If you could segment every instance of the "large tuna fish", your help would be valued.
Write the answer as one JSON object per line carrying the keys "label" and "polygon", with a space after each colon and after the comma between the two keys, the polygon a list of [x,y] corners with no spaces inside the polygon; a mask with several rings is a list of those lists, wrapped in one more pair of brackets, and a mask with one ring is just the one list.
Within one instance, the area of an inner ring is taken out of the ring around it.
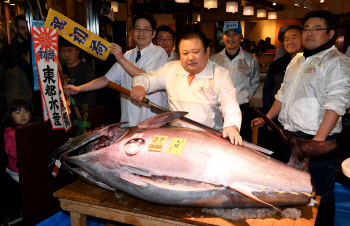
{"label": "large tuna fish", "polygon": [[112,125],[91,133],[85,134],[68,141],[51,154],[50,160],[60,160],[63,168],[85,181],[112,190],[118,189],[141,199],[162,204],[199,207],[222,207],[226,208],[241,207],[263,207],[267,205],[277,206],[300,205],[309,203],[313,191],[309,174],[278,161],[258,152],[241,146],[233,145],[228,141],[204,132],[182,127],[160,127],[168,122],[185,115],[185,112],[169,112],[151,118],[132,128],[118,128],[122,123]]}

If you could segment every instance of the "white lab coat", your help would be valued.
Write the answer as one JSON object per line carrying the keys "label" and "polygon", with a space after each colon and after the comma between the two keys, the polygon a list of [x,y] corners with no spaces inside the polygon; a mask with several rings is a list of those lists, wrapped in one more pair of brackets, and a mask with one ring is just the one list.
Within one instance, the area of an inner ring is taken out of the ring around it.
{"label": "white lab coat", "polygon": [[[201,73],[197,74],[189,87],[187,73],[184,69],[179,61],[175,61],[169,62],[157,70],[141,74],[133,79],[133,86],[143,86],[148,93],[161,89],[166,89],[169,105],[169,110],[174,111],[185,111],[190,113],[186,117],[210,127],[221,131],[223,127],[236,126],[240,129],[241,121],[241,114],[240,109],[235,97],[235,90],[229,73],[226,69],[215,63],[208,60],[207,66]],[[171,124],[175,126],[194,127],[188,124],[177,120]],[[224,124],[222,124],[222,116],[224,119]]]}
{"label": "white lab coat", "polygon": [[[287,131],[300,131],[315,136],[321,124],[326,110],[332,110],[341,116],[345,113],[350,103],[350,59],[341,54],[334,46],[328,49],[311,56],[305,59],[302,53],[297,54],[288,65],[282,85],[275,98],[282,102],[282,108],[278,119]],[[342,126],[340,118],[330,135],[341,132]]]}
{"label": "white lab coat", "polygon": [[232,80],[235,88],[236,88],[236,96],[237,100],[240,105],[246,103],[248,103],[259,86],[260,82],[260,71],[258,63],[256,57],[249,53],[244,51],[240,46],[240,51],[238,55],[231,61],[225,53],[225,48],[219,53],[213,55],[210,59],[230,71]]}
{"label": "white lab coat", "polygon": [[178,60],[179,60],[179,54],[178,54],[175,52],[171,51],[168,57],[167,62]]}
{"label": "white lab coat", "polygon": [[350,46],[349,45],[346,51],[345,54],[347,57],[350,57]]}
{"label": "white lab coat", "polygon": [[[156,70],[167,62],[167,55],[163,48],[156,46],[151,43],[149,46],[141,50],[141,56],[140,60],[136,64],[135,62],[137,55],[138,47],[125,53],[124,56],[127,60],[137,67],[143,70],[147,71]],[[129,122],[124,126],[136,126],[141,122],[158,114],[151,112],[150,108],[147,107],[143,104],[139,105],[139,104],[131,100],[127,95],[121,94],[121,122]],[[132,77],[125,71],[121,65],[117,62],[105,75],[107,79],[124,87],[130,90],[132,89]],[[165,108],[169,108],[168,107],[166,92],[162,91],[157,92],[153,93],[146,96],[150,101]]]}

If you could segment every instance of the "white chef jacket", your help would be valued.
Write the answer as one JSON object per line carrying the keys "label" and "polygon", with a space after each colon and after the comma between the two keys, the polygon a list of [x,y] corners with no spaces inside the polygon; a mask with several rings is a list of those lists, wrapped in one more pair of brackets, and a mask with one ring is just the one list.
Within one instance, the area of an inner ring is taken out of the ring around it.
{"label": "white chef jacket", "polygon": [[[229,74],[228,70],[215,63],[208,60],[207,65],[203,71],[198,74],[197,73],[190,86],[188,83],[188,77],[189,72],[185,71],[180,62],[176,61],[169,62],[157,70],[141,74],[133,79],[133,86],[143,86],[148,93],[161,89],[166,89],[169,105],[169,110],[174,111],[185,111],[189,113],[186,117],[212,128],[221,131],[223,127],[236,126],[240,129],[241,121],[241,114],[240,109],[235,97],[235,89]],[[194,127],[186,123],[178,121],[172,123],[173,126]],[[224,117],[224,126],[222,122]]]}
{"label": "white chef jacket", "polygon": [[258,63],[256,57],[249,53],[245,51],[240,47],[240,51],[238,55],[231,61],[227,56],[225,52],[226,48],[225,48],[219,53],[213,55],[210,59],[230,71],[232,80],[235,88],[236,88],[236,94],[237,100],[240,105],[246,103],[248,103],[257,89],[260,83],[260,71]]}
{"label": "white chef jacket", "polygon": [[168,57],[167,62],[178,60],[179,60],[179,57],[177,53],[172,51],[171,51]]}
{"label": "white chef jacket", "polygon": [[[315,136],[321,124],[326,110],[332,110],[341,116],[344,115],[350,103],[350,59],[342,54],[333,46],[333,47],[320,52],[305,59],[302,53],[297,54],[291,61],[286,70],[284,80],[280,89],[274,97],[282,103],[282,107],[278,119],[287,131],[300,131]],[[331,132],[330,135],[341,132],[342,125],[340,117],[336,125]]]}
{"label": "white chef jacket", "polygon": [[[125,53],[124,57],[135,66],[143,70],[148,71],[154,70],[165,64],[167,60],[167,55],[164,49],[151,43],[149,46],[141,50],[141,57],[137,63],[135,62],[137,55],[138,47]],[[151,112],[150,108],[149,108],[142,104],[141,105],[131,100],[129,96],[121,94],[121,122],[127,122],[130,124],[125,124],[125,126],[135,126],[146,119],[147,119],[158,114]],[[117,61],[113,66],[105,75],[107,79],[124,87],[130,90],[132,89],[132,77],[125,71],[121,65]],[[168,108],[166,93],[165,91],[160,91],[153,93],[146,96],[150,101],[165,108]]]}
{"label": "white chef jacket", "polygon": [[347,57],[350,57],[350,46],[349,45],[346,51],[345,54]]}

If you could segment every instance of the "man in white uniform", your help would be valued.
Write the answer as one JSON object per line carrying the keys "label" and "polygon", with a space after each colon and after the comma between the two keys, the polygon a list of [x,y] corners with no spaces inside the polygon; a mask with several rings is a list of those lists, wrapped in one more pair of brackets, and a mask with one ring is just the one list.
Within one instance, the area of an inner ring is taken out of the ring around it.
{"label": "man in white uniform", "polygon": [[159,26],[156,30],[155,44],[158,46],[162,47],[166,52],[168,56],[168,57],[167,61],[170,62],[170,61],[179,60],[179,58],[178,54],[171,50],[174,48],[175,44],[175,31],[170,27],[166,25]]}
{"label": "man in white uniform", "polygon": [[[229,137],[231,143],[242,144],[242,139],[239,133],[241,122],[241,113],[235,97],[235,90],[228,70],[214,63],[209,60],[209,52],[210,50],[206,36],[202,32],[196,31],[188,31],[180,38],[179,43],[180,61],[175,61],[169,62],[157,70],[141,74],[133,79],[133,87],[131,94],[132,99],[141,102],[145,95],[145,91],[148,93],[165,88],[168,96],[169,108],[172,111],[185,111],[189,113],[186,117],[212,128],[219,130],[223,129],[222,134],[224,138]],[[177,121],[171,125],[187,127],[191,127],[189,124]],[[224,124],[222,119],[224,117]]]}
{"label": "man in white uniform", "polygon": [[[111,54],[115,55],[117,62],[107,73],[106,75],[98,78],[86,84],[77,87],[70,85],[64,89],[65,95],[73,95],[82,92],[99,89],[105,87],[109,81],[119,84],[125,88],[130,89],[132,88],[132,78],[142,73],[157,69],[167,62],[167,55],[163,48],[153,45],[151,40],[155,37],[156,31],[155,31],[157,23],[153,16],[147,13],[142,13],[135,16],[132,23],[134,39],[137,44],[136,48],[127,52],[123,55],[121,46],[111,42]],[[121,121],[130,123],[125,126],[135,126],[146,119],[157,115],[150,110],[150,109],[143,105],[132,102],[128,96],[121,94]],[[165,108],[168,108],[166,93],[163,91],[158,91],[147,96],[152,102]]]}
{"label": "man in white uniform", "polygon": [[[275,102],[266,116],[271,119],[275,118],[279,114],[278,118],[285,130],[302,139],[319,141],[334,140],[336,133],[340,133],[342,126],[341,116],[345,114],[350,102],[350,59],[339,52],[334,45],[334,36],[336,28],[336,17],[330,12],[326,10],[320,11],[311,11],[305,16],[302,26],[302,41],[304,48],[304,53],[296,55],[287,67],[283,83],[275,98]],[[334,194],[335,180],[334,170],[333,151],[324,154],[311,157],[309,167],[312,183],[316,190],[316,195],[322,196],[315,225],[330,226],[334,224],[335,204],[335,198]],[[260,118],[252,120],[252,124],[264,125],[264,121]]]}
{"label": "man in white uniform", "polygon": [[222,37],[225,47],[221,52],[213,55],[210,59],[225,68],[229,70],[234,86],[236,89],[236,95],[242,114],[241,137],[246,141],[251,142],[252,136],[252,131],[250,125],[252,118],[249,109],[249,102],[259,85],[260,81],[260,69],[256,57],[242,49],[240,45],[242,38],[242,33],[241,26],[239,23],[237,28],[230,29],[224,28]]}
{"label": "man in white uniform", "polygon": [[347,57],[350,57],[350,46],[349,45],[346,51],[345,54]]}

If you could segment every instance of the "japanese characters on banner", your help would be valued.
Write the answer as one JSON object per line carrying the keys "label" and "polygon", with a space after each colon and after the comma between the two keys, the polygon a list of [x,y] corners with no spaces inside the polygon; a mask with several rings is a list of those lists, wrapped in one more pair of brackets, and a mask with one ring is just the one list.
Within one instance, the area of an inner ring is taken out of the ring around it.
{"label": "japanese characters on banner", "polygon": [[72,20],[63,15],[56,11],[50,8],[44,27],[46,28],[57,29],[59,35],[60,35],[67,40],[73,44],[84,50],[89,53],[98,58],[104,60],[108,57],[110,51],[108,47],[109,46],[109,42],[103,39]]}
{"label": "japanese characters on banner", "polygon": [[63,92],[58,75],[58,69],[57,65],[58,59],[58,34],[56,30],[52,29],[44,28],[33,26],[32,29],[32,34],[35,58],[39,76],[40,89],[42,94],[44,98],[44,103],[43,103],[46,107],[53,129],[65,129],[67,132],[72,126],[67,110],[67,107]]}

